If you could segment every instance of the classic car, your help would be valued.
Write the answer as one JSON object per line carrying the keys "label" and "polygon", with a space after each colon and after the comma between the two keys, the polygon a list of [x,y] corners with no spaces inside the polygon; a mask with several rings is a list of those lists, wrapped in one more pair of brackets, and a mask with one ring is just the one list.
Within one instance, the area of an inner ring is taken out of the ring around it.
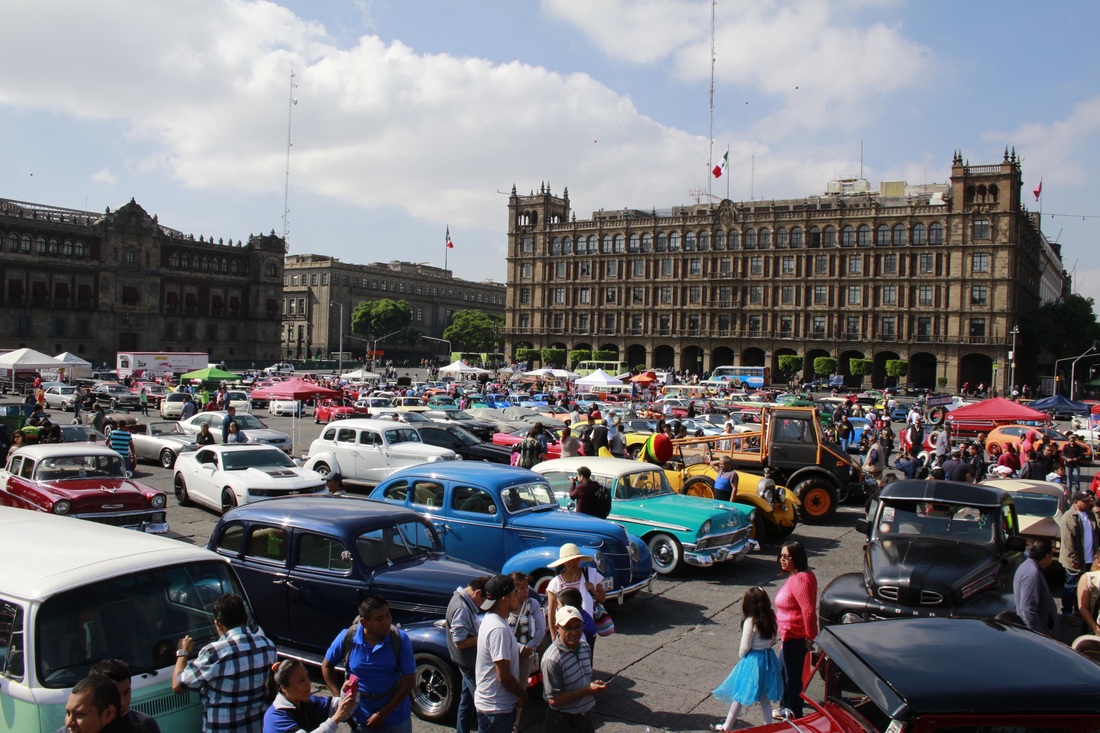
{"label": "classic car", "polygon": [[443,617],[455,588],[467,585],[473,578],[490,573],[483,567],[447,557],[432,525],[414,511],[353,496],[345,495],[270,500],[234,509],[222,517],[209,540],[209,549],[229,558],[254,605],[257,621],[284,654],[319,664],[339,629],[346,628],[362,596],[377,593],[387,600],[394,618],[412,638],[417,669],[411,698],[415,713],[426,720],[440,721],[452,717],[457,706],[459,677],[448,652],[444,630],[433,623]]}
{"label": "classic car", "polygon": [[419,414],[430,420],[441,423],[459,425],[483,440],[491,441],[492,435],[496,430],[494,423],[477,419],[465,411],[456,409],[431,409]]}
{"label": "classic car", "polygon": [[304,413],[304,405],[301,400],[277,398],[271,398],[267,406],[269,413],[273,416],[280,416],[301,417]]}
{"label": "classic car", "polygon": [[47,409],[56,409],[64,411],[71,411],[73,408],[73,402],[78,388],[73,386],[63,385],[54,385],[44,389],[44,399]]}
{"label": "classic car", "polygon": [[425,406],[425,402],[421,397],[409,396],[404,396],[402,397],[395,397],[391,402],[391,407],[421,407]]}
{"label": "classic car", "polygon": [[369,497],[410,508],[428,518],[439,533],[447,554],[505,573],[521,571],[533,576],[535,589],[542,593],[556,572],[549,565],[558,559],[562,544],[575,542],[585,554],[591,555],[604,579],[608,599],[622,600],[649,586],[653,577],[649,551],[644,542],[613,522],[562,510],[545,478],[525,469],[464,461],[416,465],[396,472],[375,488]]}
{"label": "classic car", "polygon": [[825,683],[819,702],[806,690],[802,696],[810,708],[802,717],[753,728],[758,733],[868,733],[875,730],[896,733],[951,732],[955,733],[1056,731],[1060,733],[1094,733],[1097,729],[1097,690],[1100,686],[1100,664],[1056,641],[1019,626],[978,619],[914,618],[823,628],[814,642],[822,655],[816,671]]}
{"label": "classic car", "polygon": [[153,382],[135,382],[131,384],[130,389],[132,393],[138,395],[139,399],[142,389],[146,391],[148,404],[154,407],[159,407],[160,402],[170,393],[167,388],[160,384]]}
{"label": "classic car", "polygon": [[279,496],[292,496],[322,493],[326,491],[323,477],[315,472],[298,466],[284,453],[275,447],[257,444],[206,445],[194,452],[182,454],[176,461],[173,479],[175,495],[180,505],[195,503],[221,512],[260,499]]}
{"label": "classic car", "polygon": [[133,393],[124,385],[116,383],[99,383],[92,390],[92,397],[97,402],[102,402],[110,411],[120,408],[127,409],[140,409],[140,401],[139,396]]}
{"label": "classic car", "polygon": [[168,532],[165,507],[167,502],[166,494],[129,479],[127,468],[120,455],[108,447],[87,443],[38,444],[9,452],[6,465],[0,472],[0,505],[15,507],[91,520],[106,524],[153,533]]}
{"label": "classic car", "polygon": [[133,437],[134,450],[137,459],[159,463],[163,468],[171,469],[179,455],[184,452],[196,450],[198,446],[191,435],[183,431],[176,422],[164,421],[130,425],[125,428]]}
{"label": "classic car", "polygon": [[434,394],[428,398],[427,405],[432,408],[441,410],[452,409],[457,409],[458,405],[454,398],[445,394]]}
{"label": "classic car", "polygon": [[[492,443],[510,450],[519,445],[527,436],[531,429],[531,425],[510,433],[495,433],[492,437]],[[547,459],[555,459],[561,457],[560,431],[552,428],[546,428],[545,433],[547,440]]]}
{"label": "classic car", "polygon": [[61,424],[62,443],[106,443],[106,435],[97,431],[91,425],[68,424]]}
{"label": "classic car", "polygon": [[453,451],[423,443],[417,431],[410,426],[389,420],[355,418],[341,421],[325,428],[319,437],[311,443],[305,467],[324,475],[336,469],[348,480],[361,483],[374,484],[384,479],[399,468],[429,462],[458,460],[458,456]]}
{"label": "classic car", "polygon": [[[288,453],[291,449],[292,441],[290,436],[285,433],[268,428],[265,424],[253,415],[246,413],[237,413],[233,418],[249,442],[270,445],[274,446]],[[216,440],[220,441],[223,421],[227,413],[223,411],[210,411],[199,413],[179,423],[182,430],[193,436],[199,433],[203,424],[209,425],[210,429]]]}
{"label": "classic car", "polygon": [[380,396],[360,396],[355,403],[355,407],[357,411],[371,411],[376,409],[389,408],[392,398]]}
{"label": "classic car", "polygon": [[991,618],[1006,610],[1014,610],[1012,580],[1026,545],[1010,493],[991,486],[944,481],[902,480],[888,485],[880,491],[872,517],[857,520],[857,528],[869,537],[864,553],[864,572],[841,575],[832,581],[821,593],[819,616],[824,624],[857,622],[883,618],[918,616],[965,616]]}
{"label": "classic car", "polygon": [[353,401],[343,398],[326,398],[318,401],[313,410],[314,422],[318,424],[358,416],[359,413]]}
{"label": "classic car", "polygon": [[1011,494],[1017,513],[1020,525],[1019,533],[1027,540],[1044,538],[1051,541],[1057,556],[1060,539],[1060,518],[1069,508],[1070,502],[1064,485],[1047,481],[1031,479],[991,479],[983,480],[982,485],[991,486],[1001,489]]}
{"label": "classic car", "polygon": [[452,450],[464,460],[474,460],[507,465],[511,463],[511,451],[503,447],[484,441],[460,426],[455,424],[414,425],[424,443]]}
{"label": "classic car", "polygon": [[673,493],[664,473],[659,467],[627,459],[588,457],[573,457],[542,462],[532,469],[548,481],[560,506],[569,508],[571,480],[579,466],[587,466],[592,472],[593,480],[609,488],[612,496],[612,508],[608,520],[621,525],[631,534],[642,538],[650,549],[654,569],[660,574],[672,574],[686,565],[705,566],[743,559],[756,545],[751,536],[756,511],[739,504]]}

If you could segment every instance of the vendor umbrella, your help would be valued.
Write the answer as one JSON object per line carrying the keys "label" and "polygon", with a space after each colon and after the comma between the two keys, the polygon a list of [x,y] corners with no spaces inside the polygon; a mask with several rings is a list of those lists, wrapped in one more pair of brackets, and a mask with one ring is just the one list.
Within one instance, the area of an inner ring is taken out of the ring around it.
{"label": "vendor umbrella", "polygon": [[[340,391],[324,387],[318,384],[298,378],[294,378],[252,391],[252,396],[267,399],[290,399],[295,401],[320,398],[336,397],[340,395]],[[298,422],[299,411],[296,406],[292,413],[293,417],[294,446],[298,446],[300,435],[300,426]]]}
{"label": "vendor umbrella", "polygon": [[208,367],[183,374],[178,378],[182,381],[195,380],[204,381],[228,381],[240,379],[240,375],[213,367]]}

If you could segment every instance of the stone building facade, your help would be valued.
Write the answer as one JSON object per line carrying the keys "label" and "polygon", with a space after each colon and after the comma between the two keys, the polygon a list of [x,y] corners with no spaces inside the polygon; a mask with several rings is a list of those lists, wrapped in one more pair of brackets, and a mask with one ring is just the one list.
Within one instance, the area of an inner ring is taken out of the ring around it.
{"label": "stone building facade", "polygon": [[[805,375],[811,375],[815,356],[835,357],[841,374],[848,374],[850,358],[873,359],[872,385],[884,385],[886,360],[909,360],[909,380],[922,386],[1006,383],[1014,328],[1023,313],[1063,297],[1069,287],[1059,248],[1041,233],[1037,215],[1025,209],[1020,160],[1007,150],[1001,163],[972,166],[955,153],[949,184],[908,186],[902,182],[881,184],[876,192],[863,180],[833,181],[824,195],[792,200],[706,203],[663,210],[600,210],[586,220],[575,219],[567,191],[555,197],[546,185],[524,197],[513,189],[509,200],[506,354],[520,347],[613,350],[632,366],[684,369],[698,374],[722,365],[763,365],[779,375],[779,355],[802,355]],[[1035,383],[1034,364],[1024,359],[1027,345],[1021,345],[1017,381]]]}
{"label": "stone building facade", "polygon": [[[286,256],[283,293],[280,309],[282,324],[281,346],[283,357],[290,360],[335,354],[339,350],[341,317],[344,325],[344,352],[361,356],[374,345],[351,336],[351,315],[360,302],[387,298],[408,301],[412,309],[412,328],[433,339],[441,339],[453,313],[466,309],[476,309],[492,314],[504,314],[505,286],[491,281],[475,282],[452,277],[451,271],[429,265],[395,261],[365,265],[346,263],[329,256],[313,254],[296,254]],[[404,345],[382,342],[377,350],[392,352],[396,349],[425,356],[444,353],[446,346],[438,343]]]}
{"label": "stone building facade", "polygon": [[212,360],[270,362],[278,358],[284,241],[274,234],[249,236],[247,242],[214,243],[161,225],[133,200],[116,210],[99,213],[0,199],[0,315],[0,348],[31,347],[49,354],[71,351],[96,364],[114,365],[116,351],[209,351]]}

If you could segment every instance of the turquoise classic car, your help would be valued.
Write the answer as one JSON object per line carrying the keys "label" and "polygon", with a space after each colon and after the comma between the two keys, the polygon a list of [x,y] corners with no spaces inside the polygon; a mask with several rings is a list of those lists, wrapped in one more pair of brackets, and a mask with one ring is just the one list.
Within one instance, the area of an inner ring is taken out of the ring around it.
{"label": "turquoise classic car", "polygon": [[622,525],[628,533],[642,538],[650,548],[654,570],[662,574],[672,574],[684,565],[709,566],[717,563],[740,560],[757,545],[751,536],[755,510],[739,504],[678,494],[673,492],[662,470],[657,466],[625,459],[590,457],[576,457],[546,461],[532,468],[548,480],[560,505],[568,507],[571,480],[579,466],[588,466],[596,482],[608,487],[612,493],[612,508],[608,519]]}

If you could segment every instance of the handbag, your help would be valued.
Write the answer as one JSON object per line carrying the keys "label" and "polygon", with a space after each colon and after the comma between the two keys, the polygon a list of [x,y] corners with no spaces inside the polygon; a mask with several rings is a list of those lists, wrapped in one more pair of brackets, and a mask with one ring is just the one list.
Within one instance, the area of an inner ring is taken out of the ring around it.
{"label": "handbag", "polygon": [[594,621],[598,636],[604,637],[612,635],[615,631],[615,626],[613,620],[602,603],[596,602],[594,606]]}

